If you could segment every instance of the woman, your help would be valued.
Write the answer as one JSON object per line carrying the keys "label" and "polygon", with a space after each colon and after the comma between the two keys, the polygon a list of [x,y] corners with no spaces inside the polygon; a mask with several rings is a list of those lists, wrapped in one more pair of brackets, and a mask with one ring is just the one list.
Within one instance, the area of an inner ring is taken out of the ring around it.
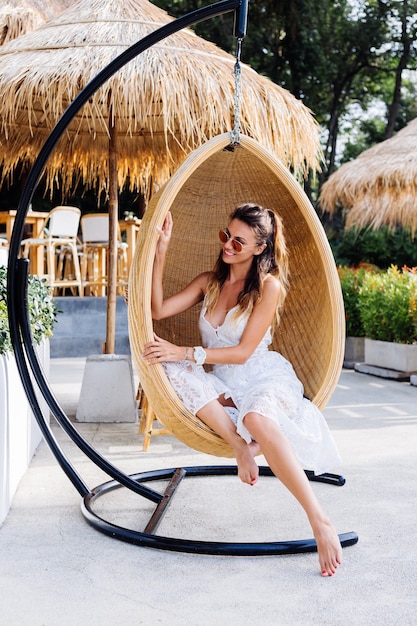
{"label": "woman", "polygon": [[[271,326],[279,322],[279,315],[287,292],[288,261],[281,219],[273,212],[254,204],[243,204],[231,214],[228,227],[219,233],[222,248],[213,271],[201,273],[178,293],[164,300],[162,284],[164,265],[173,227],[172,216],[168,215],[159,234],[153,269],[152,300],[152,317],[157,320],[175,315],[203,301],[199,324],[204,347],[177,346],[155,335],[154,340],[145,345],[143,357],[151,364],[161,362],[170,382],[186,407],[222,437],[232,448],[235,454],[240,480],[251,485],[257,481],[259,469],[253,457],[262,452],[274,473],[298,500],[308,516],[317,544],[322,576],[332,576],[341,562],[342,553],[339,539],[329,519],[318,502],[303,469],[311,469],[318,473],[328,471],[341,461],[324,418],[315,406],[303,397],[303,388],[290,363],[279,354],[268,350],[271,339]],[[204,363],[212,365],[212,372],[208,373],[202,367]]]}

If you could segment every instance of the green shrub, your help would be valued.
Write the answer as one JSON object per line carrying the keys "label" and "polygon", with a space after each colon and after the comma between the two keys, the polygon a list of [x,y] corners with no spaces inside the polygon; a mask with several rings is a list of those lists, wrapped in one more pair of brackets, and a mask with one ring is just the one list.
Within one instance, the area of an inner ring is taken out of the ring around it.
{"label": "green shrub", "polygon": [[[30,325],[33,340],[35,344],[40,344],[43,339],[52,336],[54,327],[56,320],[57,309],[53,300],[51,288],[46,285],[44,280],[36,276],[30,275],[28,281],[28,305]],[[0,355],[6,354],[12,350],[8,321],[7,300],[7,270],[4,266],[0,266]]]}
{"label": "green shrub", "polygon": [[417,267],[410,270],[405,266],[402,271],[393,265],[385,273],[371,273],[367,272],[363,278],[359,293],[359,306],[361,319],[365,336],[371,339],[407,344],[417,343]]}
{"label": "green shrub", "polygon": [[350,266],[357,266],[363,263],[371,264],[385,270],[393,264],[399,267],[406,265],[417,265],[417,239],[409,230],[399,227],[395,229],[387,227],[382,227],[376,230],[368,228],[356,229],[332,231],[328,233],[330,242],[337,265]]}
{"label": "green shrub", "polygon": [[367,271],[371,271],[371,269],[364,266],[355,268],[351,267],[345,267],[339,266],[338,271],[344,302],[346,326],[346,336],[361,337],[365,336],[365,332],[363,326],[361,318],[359,305],[360,295],[359,291]]}

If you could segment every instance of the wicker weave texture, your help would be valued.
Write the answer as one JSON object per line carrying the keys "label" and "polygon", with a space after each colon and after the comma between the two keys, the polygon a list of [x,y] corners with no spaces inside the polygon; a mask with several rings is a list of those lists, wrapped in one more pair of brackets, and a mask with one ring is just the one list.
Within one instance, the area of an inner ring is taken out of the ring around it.
{"label": "wicker weave texture", "polygon": [[191,346],[200,344],[197,324],[199,307],[153,325],[150,310],[150,299],[153,261],[157,239],[156,227],[161,226],[168,211],[173,215],[174,227],[164,275],[164,294],[169,295],[178,291],[200,272],[212,268],[219,252],[218,230],[227,226],[229,213],[241,202],[255,202],[276,211],[283,219],[290,260],[290,288],[279,327],[273,339],[273,347],[291,361],[305,388],[305,394],[321,408],[325,406],[338,380],[342,365],[344,346],[344,320],[343,301],[334,260],[325,233],[315,212],[300,186],[285,167],[255,141],[247,137],[241,137],[241,145],[232,152],[224,149],[229,143],[229,134],[216,137],[191,154],[159,193],[153,198],[142,222],[129,282],[129,329],[133,357],[144,390],[159,420],[179,439],[195,449],[219,456],[233,456],[230,447],[198,419],[186,410],[173,390],[160,365],[149,366],[141,357],[144,343],[151,340],[154,332],[178,345]]}

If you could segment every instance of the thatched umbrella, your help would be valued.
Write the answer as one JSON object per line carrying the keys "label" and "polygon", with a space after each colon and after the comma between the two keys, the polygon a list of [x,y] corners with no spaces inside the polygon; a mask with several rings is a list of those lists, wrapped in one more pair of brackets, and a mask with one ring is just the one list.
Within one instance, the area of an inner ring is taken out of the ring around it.
{"label": "thatched umbrella", "polygon": [[[127,182],[146,194],[156,185],[163,184],[188,153],[214,135],[232,129],[234,107],[234,58],[186,29],[162,41],[134,59],[106,83],[80,111],[54,150],[45,170],[47,188],[52,188],[59,172],[63,192],[72,189],[77,179],[96,187],[97,191],[107,190],[110,198],[117,196],[113,191]],[[3,178],[9,176],[21,162],[32,163],[56,122],[82,88],[102,69],[131,45],[173,19],[146,0],[80,0],[69,9],[40,28],[0,47],[0,116],[1,120],[0,137]],[[308,109],[288,92],[243,65],[242,70],[243,98],[241,114],[241,129],[280,157],[284,163],[299,173],[318,166],[319,140],[318,126]]]}
{"label": "thatched umbrella", "polygon": [[[108,163],[109,115],[117,119],[119,186],[129,179],[131,185],[142,188],[152,180],[157,184],[164,182],[187,153],[212,136],[232,129],[234,81],[232,73],[235,59],[187,29],[159,43],[131,62],[106,84],[84,109],[68,130],[65,140],[56,151],[47,168],[48,185],[52,186],[58,169],[62,172],[64,189],[73,187],[73,174],[104,189],[108,187]],[[81,0],[59,16],[38,29],[2,47],[0,54],[0,111],[2,122],[0,138],[5,177],[22,160],[32,162],[56,122],[80,90],[104,67],[129,46],[172,19],[163,11],[146,0]],[[251,135],[277,154],[289,166],[304,172],[306,167],[316,167],[319,147],[318,127],[309,111],[287,91],[244,66],[242,71],[243,97],[241,120],[242,131]]]}
{"label": "thatched umbrella", "polygon": [[323,210],[332,213],[341,205],[346,212],[346,228],[368,226],[377,229],[384,225],[394,228],[397,224],[409,229],[414,234],[417,228],[417,119],[415,119],[393,137],[378,144],[360,154],[358,158],[341,166],[324,184],[320,196],[320,205]]}
{"label": "thatched umbrella", "polygon": [[57,15],[70,6],[74,0],[5,0],[5,4],[0,7],[0,46],[13,39],[33,30],[41,26],[47,19]]}

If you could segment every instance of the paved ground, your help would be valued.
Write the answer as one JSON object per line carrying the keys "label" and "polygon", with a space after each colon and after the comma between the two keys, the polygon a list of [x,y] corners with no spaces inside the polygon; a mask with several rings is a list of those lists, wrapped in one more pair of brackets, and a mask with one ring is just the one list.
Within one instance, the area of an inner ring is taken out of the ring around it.
{"label": "paved ground", "polygon": [[[41,445],[19,487],[10,512],[0,532],[0,626],[134,625],[209,626],[327,625],[332,626],[417,625],[416,470],[417,430],[417,388],[405,383],[389,381],[345,370],[325,413],[345,461],[341,471],[347,479],[345,487],[313,485],[340,532],[357,531],[360,543],[344,550],[344,561],[336,577],[321,579],[315,554],[266,557],[219,557],[159,551],[124,543],[105,536],[87,524],[80,511],[81,499],[45,445]],[[264,478],[252,489],[232,477],[184,480],[159,530],[160,534],[223,540],[272,540],[310,537],[310,531],[302,513],[276,480]],[[164,467],[218,463],[224,461],[197,453],[168,436],[155,438],[147,454],[142,452],[136,424],[80,424],[79,431],[113,462],[129,473]],[[69,415],[74,414],[81,383],[84,361],[79,359],[52,359],[51,383],[61,404]],[[123,523],[135,519],[139,527],[149,513],[149,505],[120,491],[103,506],[103,514]],[[90,488],[107,480],[58,429],[54,429],[56,436]]]}

